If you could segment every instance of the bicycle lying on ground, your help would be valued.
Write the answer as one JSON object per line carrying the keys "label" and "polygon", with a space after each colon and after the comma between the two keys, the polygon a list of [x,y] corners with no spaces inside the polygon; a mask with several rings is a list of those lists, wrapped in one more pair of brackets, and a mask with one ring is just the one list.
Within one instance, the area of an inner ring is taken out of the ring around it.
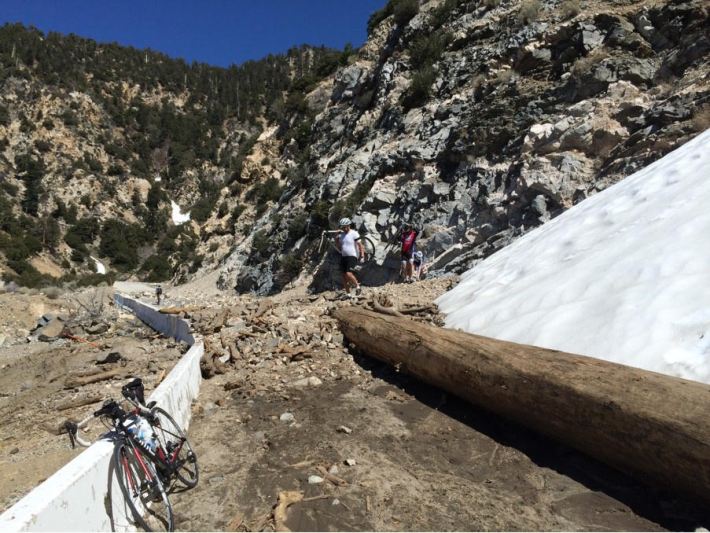
{"label": "bicycle lying on ground", "polygon": [[[330,244],[331,249],[337,251],[337,248],[335,244],[335,237],[341,232],[340,228],[336,230],[324,230],[321,234],[318,250],[319,254],[321,252],[326,241],[327,240]],[[370,240],[367,236],[361,235],[359,241],[362,245],[364,250],[364,262],[369,262],[374,258],[375,252],[375,246],[372,240]]]}
{"label": "bicycle lying on ground", "polygon": [[112,431],[109,435],[114,440],[113,462],[112,467],[125,502],[132,515],[135,525],[149,531],[172,531],[174,527],[173,510],[167,494],[174,486],[174,481],[180,481],[187,489],[197,486],[199,473],[196,455],[181,428],[169,414],[153,402],[144,405],[143,385],[141,379],[135,379],[122,387],[122,395],[134,406],[128,413],[114,400],[107,400],[100,409],[78,423],[69,422],[65,424],[72,446],[78,443],[83,446],[88,446],[92,443],[82,439],[77,431],[95,417],[100,418]]}

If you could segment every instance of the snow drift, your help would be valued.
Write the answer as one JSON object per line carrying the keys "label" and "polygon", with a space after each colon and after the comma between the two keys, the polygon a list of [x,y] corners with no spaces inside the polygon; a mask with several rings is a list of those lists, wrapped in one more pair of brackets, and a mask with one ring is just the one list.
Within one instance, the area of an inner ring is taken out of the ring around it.
{"label": "snow drift", "polygon": [[662,159],[583,202],[486,259],[464,274],[460,284],[436,301],[447,316],[446,326],[490,337],[590,356],[710,384],[710,171],[710,129]]}

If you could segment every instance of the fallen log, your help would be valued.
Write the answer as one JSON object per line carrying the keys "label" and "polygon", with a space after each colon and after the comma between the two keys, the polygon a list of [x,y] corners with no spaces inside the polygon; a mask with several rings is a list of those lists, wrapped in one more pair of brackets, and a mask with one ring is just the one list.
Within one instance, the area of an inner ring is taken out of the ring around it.
{"label": "fallen log", "polygon": [[64,386],[64,388],[74,388],[97,382],[110,379],[120,374],[125,373],[125,369],[117,368],[100,373],[83,377],[79,376],[71,376],[66,379]]}
{"label": "fallen log", "polygon": [[356,307],[344,307],[333,312],[346,338],[365,353],[495,413],[511,419],[580,450],[614,467],[627,472],[644,481],[685,493],[710,503],[710,386],[592,358],[477,336],[462,332],[434,327],[405,318],[394,317]]}
{"label": "fallen log", "polygon": [[60,402],[56,406],[56,410],[61,411],[92,404],[96,403],[102,400],[103,396],[99,394],[91,394],[89,395],[85,395],[75,398],[66,399]]}

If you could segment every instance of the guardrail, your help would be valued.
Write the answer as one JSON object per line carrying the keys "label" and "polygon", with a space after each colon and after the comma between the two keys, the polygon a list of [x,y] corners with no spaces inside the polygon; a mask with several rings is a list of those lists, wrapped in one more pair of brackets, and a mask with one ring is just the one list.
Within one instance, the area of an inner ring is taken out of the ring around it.
{"label": "guardrail", "polygon": [[[115,478],[110,471],[113,444],[106,440],[97,442],[55,473],[0,516],[0,531],[124,531],[132,529],[121,497],[112,499],[111,494],[121,494]],[[168,411],[182,427],[187,428],[190,420],[192,400],[197,396],[201,382],[200,361],[205,348],[201,341],[196,342],[190,331],[187,322],[176,317],[161,314],[153,307],[123,295],[115,294],[116,303],[132,310],[138,317],[157,331],[179,340],[185,340],[192,345],[149,398]]]}

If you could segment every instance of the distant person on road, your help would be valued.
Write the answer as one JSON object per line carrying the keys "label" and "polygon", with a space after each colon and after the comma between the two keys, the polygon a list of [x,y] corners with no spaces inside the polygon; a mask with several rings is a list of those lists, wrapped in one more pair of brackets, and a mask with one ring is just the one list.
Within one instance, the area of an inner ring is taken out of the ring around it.
{"label": "distant person on road", "polygon": [[354,269],[357,264],[359,259],[364,259],[364,249],[360,241],[360,236],[358,232],[351,228],[352,223],[350,219],[346,217],[339,220],[340,233],[336,236],[335,245],[341,256],[341,266],[343,286],[347,295],[351,297],[350,290],[352,286],[355,290],[355,295],[360,294],[361,290],[360,284],[354,273]]}
{"label": "distant person on road", "polygon": [[158,285],[155,290],[156,300],[156,305],[160,305],[163,293],[163,291],[161,285]]}
{"label": "distant person on road", "polygon": [[405,223],[403,226],[400,238],[401,242],[401,262],[400,275],[404,277],[404,282],[410,283],[414,281],[413,277],[414,271],[413,257],[416,250],[416,239],[419,233],[410,223]]}

